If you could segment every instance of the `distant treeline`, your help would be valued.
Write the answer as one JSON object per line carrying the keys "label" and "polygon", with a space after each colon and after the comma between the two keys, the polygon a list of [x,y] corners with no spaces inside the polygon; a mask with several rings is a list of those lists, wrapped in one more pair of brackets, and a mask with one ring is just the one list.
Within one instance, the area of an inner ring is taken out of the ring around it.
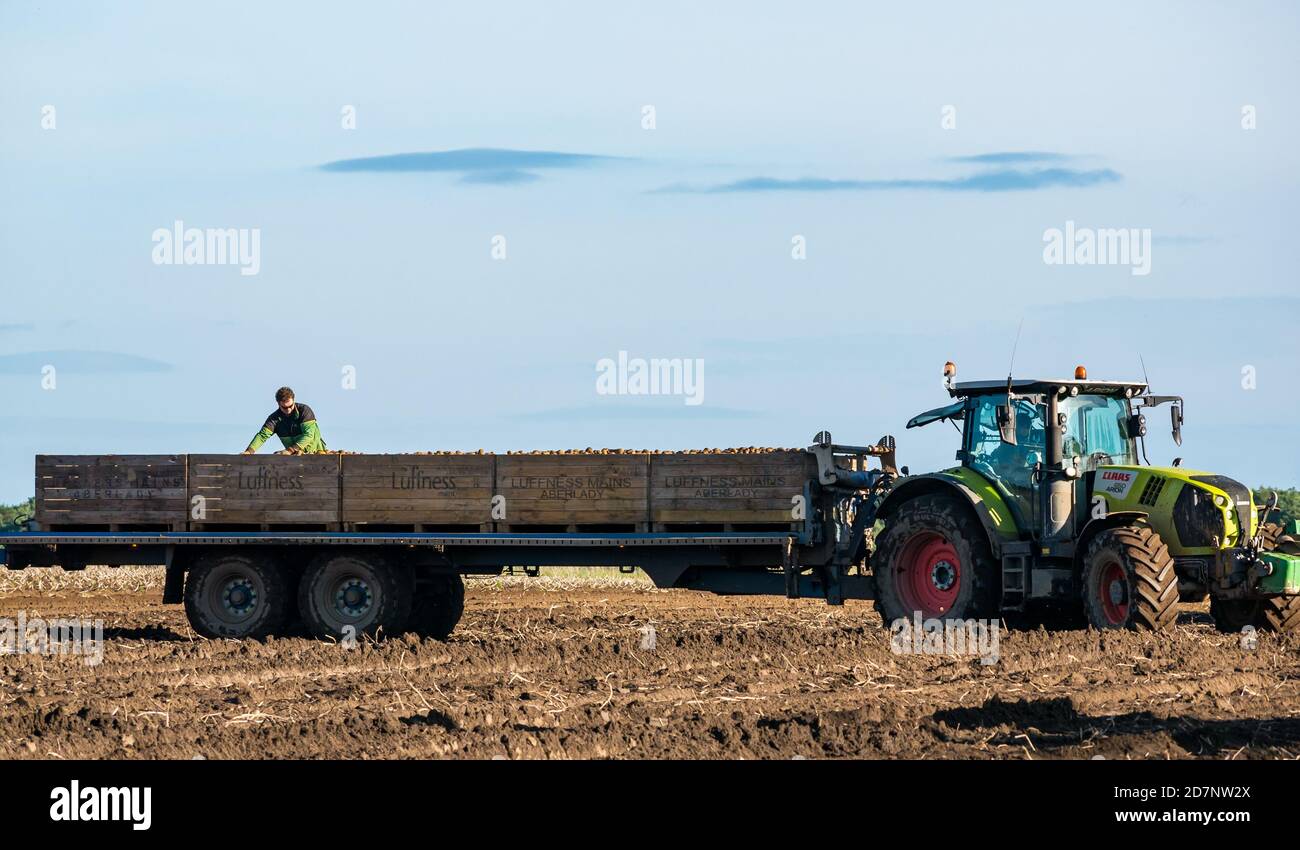
{"label": "distant treeline", "polygon": [[[1277,491],[1279,498],[1278,511],[1271,519],[1286,527],[1300,516],[1300,489],[1259,487],[1254,492],[1254,497],[1257,504],[1264,504],[1272,492]],[[0,505],[0,531],[9,530],[18,530],[17,522],[20,518],[29,517],[34,513],[34,499],[29,499],[25,502],[17,505]]]}
{"label": "distant treeline", "polygon": [[1279,501],[1277,512],[1271,519],[1289,530],[1291,523],[1300,517],[1300,490],[1287,488],[1278,488],[1262,487],[1254,490],[1254,498],[1257,505],[1265,504],[1273,492],[1277,492]]}
{"label": "distant treeline", "polygon": [[29,499],[25,502],[17,505],[6,505],[0,504],[0,531],[8,531],[19,530],[18,519],[25,517],[30,517],[34,512],[34,499]]}

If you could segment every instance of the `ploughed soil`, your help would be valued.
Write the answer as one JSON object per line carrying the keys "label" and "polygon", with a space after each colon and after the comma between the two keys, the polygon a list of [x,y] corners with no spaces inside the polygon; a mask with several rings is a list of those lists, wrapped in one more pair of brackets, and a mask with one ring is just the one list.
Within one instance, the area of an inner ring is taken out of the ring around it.
{"label": "ploughed soil", "polygon": [[348,647],[297,637],[251,642],[200,639],[190,630],[180,606],[161,605],[161,569],[94,568],[78,574],[36,569],[0,575],[0,618],[100,618],[104,624],[103,661],[89,666],[82,655],[0,654],[0,758],[697,758],[1293,758],[1300,755],[1300,636],[1259,635],[1254,649],[1214,630],[1203,606],[1186,606],[1171,634],[1001,630],[994,664],[966,655],[896,654],[870,603],[852,602],[836,609],[817,601],[660,591],[636,581],[505,578],[469,581],[464,620],[446,643],[406,636]]}

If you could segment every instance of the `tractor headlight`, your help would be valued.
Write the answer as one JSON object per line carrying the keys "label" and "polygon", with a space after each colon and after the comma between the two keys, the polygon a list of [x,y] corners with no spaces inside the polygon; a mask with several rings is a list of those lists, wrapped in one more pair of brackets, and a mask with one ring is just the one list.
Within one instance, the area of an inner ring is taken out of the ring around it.
{"label": "tractor headlight", "polygon": [[1215,505],[1222,509],[1228,507],[1228,501],[1224,496],[1220,495],[1214,495],[1214,501]]}

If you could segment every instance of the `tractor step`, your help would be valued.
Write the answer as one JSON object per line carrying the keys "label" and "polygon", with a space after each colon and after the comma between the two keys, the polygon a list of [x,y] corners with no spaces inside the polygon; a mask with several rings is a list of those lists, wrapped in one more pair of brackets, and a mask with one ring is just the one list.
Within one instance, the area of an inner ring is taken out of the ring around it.
{"label": "tractor step", "polygon": [[1001,611],[1023,611],[1030,594],[1030,579],[1033,557],[1032,546],[1029,542],[1004,543],[1002,547],[1002,568]]}

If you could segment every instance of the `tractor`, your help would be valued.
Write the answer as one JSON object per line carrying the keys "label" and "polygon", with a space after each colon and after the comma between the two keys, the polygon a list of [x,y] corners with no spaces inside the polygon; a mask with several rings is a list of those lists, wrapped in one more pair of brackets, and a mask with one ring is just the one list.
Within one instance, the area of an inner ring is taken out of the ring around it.
{"label": "tractor", "polygon": [[957,466],[934,473],[902,476],[879,505],[871,564],[876,586],[876,605],[886,623],[918,614],[928,619],[1011,618],[1069,619],[1103,629],[1167,629],[1175,622],[1179,601],[1209,601],[1218,629],[1290,631],[1300,624],[1300,533],[1266,521],[1277,500],[1258,507],[1249,488],[1226,476],[1183,468],[1178,458],[1168,467],[1145,463],[1147,412],[1168,404],[1174,442],[1181,446],[1183,398],[1151,395],[1145,382],[1090,380],[1081,365],[1070,380],[1009,379],[957,383],[955,365],[945,365],[945,385],[953,403],[915,416],[908,429],[948,420],[962,432]]}

